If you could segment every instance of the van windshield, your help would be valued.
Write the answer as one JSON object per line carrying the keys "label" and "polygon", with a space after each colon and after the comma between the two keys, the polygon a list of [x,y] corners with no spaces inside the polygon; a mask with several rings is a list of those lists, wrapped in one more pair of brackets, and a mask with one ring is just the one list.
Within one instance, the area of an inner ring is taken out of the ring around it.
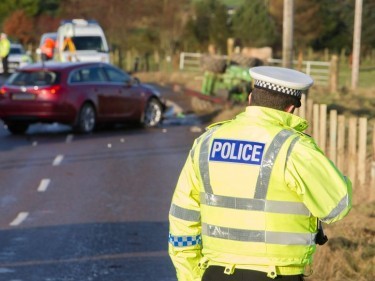
{"label": "van windshield", "polygon": [[102,52],[108,51],[104,49],[102,38],[99,36],[81,36],[79,37],[72,37],[72,40],[74,44],[76,50],[94,50]]}

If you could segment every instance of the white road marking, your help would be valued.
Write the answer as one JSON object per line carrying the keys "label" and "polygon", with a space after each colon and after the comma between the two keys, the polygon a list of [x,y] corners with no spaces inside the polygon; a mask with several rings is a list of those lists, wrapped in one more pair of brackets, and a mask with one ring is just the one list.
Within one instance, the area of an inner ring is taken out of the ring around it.
{"label": "white road marking", "polygon": [[32,144],[32,146],[37,146],[38,144],[37,140],[36,142],[35,140]]}
{"label": "white road marking", "polygon": [[9,225],[12,226],[16,226],[20,224],[28,217],[29,213],[27,212],[20,212],[17,216]]}
{"label": "white road marking", "polygon": [[74,136],[72,134],[68,134],[70,135],[67,135],[66,139],[66,143],[68,143],[72,142]]}
{"label": "white road marking", "polygon": [[54,160],[52,165],[55,166],[61,165],[60,164],[62,161],[64,157],[63,155],[57,155]]}
{"label": "white road marking", "polygon": [[47,190],[47,188],[51,181],[50,179],[42,179],[37,190],[39,191],[37,192],[43,192]]}
{"label": "white road marking", "polygon": [[0,267],[0,273],[11,273],[16,271],[14,270],[2,267],[1,269]]}

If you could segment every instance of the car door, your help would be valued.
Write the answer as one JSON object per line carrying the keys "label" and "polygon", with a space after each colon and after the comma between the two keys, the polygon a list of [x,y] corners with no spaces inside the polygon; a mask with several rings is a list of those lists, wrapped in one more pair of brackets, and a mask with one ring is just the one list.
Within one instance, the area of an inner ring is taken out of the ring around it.
{"label": "car door", "polygon": [[97,98],[98,106],[99,117],[107,119],[115,118],[118,113],[116,107],[117,107],[116,100],[112,97],[115,95],[113,87],[109,83],[108,79],[102,67],[97,66],[87,68],[88,71],[87,75],[87,79],[92,89],[92,91]]}
{"label": "car door", "polygon": [[133,78],[128,74],[114,68],[108,67],[104,67],[109,79],[112,89],[114,89],[114,100],[116,100],[116,110],[117,116],[121,119],[132,119],[137,118],[136,114],[139,112],[140,104],[140,97],[139,88],[134,82]]}

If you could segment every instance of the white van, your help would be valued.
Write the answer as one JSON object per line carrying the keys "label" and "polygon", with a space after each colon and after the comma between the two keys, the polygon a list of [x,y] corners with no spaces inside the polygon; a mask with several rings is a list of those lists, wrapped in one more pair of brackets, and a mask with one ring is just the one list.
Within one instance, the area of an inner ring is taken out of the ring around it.
{"label": "white van", "polygon": [[54,56],[54,60],[65,62],[65,61],[98,62],[110,62],[109,47],[103,30],[96,20],[74,19],[72,20],[63,20],[60,25],[57,31],[57,38]]}

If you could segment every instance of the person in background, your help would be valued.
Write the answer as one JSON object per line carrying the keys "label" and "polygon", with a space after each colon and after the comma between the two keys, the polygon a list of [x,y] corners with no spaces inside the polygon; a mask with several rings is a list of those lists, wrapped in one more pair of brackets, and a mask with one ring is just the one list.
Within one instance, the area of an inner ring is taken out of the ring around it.
{"label": "person in background", "polygon": [[53,59],[53,54],[55,46],[55,40],[54,40],[51,38],[46,38],[41,48],[42,54],[42,59],[46,61],[46,60],[50,60]]}
{"label": "person in background", "polygon": [[329,224],[343,219],[352,208],[352,182],[340,172],[317,145],[313,138],[303,133],[308,126],[307,121],[293,114],[295,108],[301,107],[301,95],[310,88],[313,83],[311,77],[301,72],[286,68],[267,66],[258,66],[250,69],[250,74],[254,81],[254,87],[249,96],[249,103],[245,111],[232,120],[213,124],[194,143],[179,177],[173,196],[169,213],[169,254],[176,270],[178,280],[201,280],[205,281],[238,280],[247,280],[258,281],[275,279],[279,280],[298,281],[303,280],[308,268],[312,263],[312,256],[316,249],[316,244],[323,245],[327,240],[320,222]]}
{"label": "person in background", "polygon": [[3,75],[7,76],[9,74],[8,67],[8,60],[10,49],[10,42],[8,39],[6,34],[5,33],[1,33],[0,36],[0,56],[2,61],[3,71]]}

